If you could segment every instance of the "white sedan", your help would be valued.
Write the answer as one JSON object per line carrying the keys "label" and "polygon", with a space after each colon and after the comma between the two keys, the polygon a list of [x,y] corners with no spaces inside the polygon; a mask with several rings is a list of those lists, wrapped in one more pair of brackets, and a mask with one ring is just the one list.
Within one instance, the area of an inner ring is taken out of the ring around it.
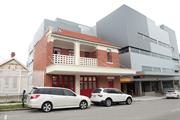
{"label": "white sedan", "polygon": [[178,98],[176,99],[180,98],[180,90],[168,90],[166,93],[166,98]]}
{"label": "white sedan", "polygon": [[71,90],[66,88],[50,87],[34,87],[28,96],[27,99],[27,105],[31,108],[41,109],[42,111],[47,112],[51,111],[53,109],[63,108],[67,108],[78,107],[82,109],[86,109],[86,108],[90,107],[91,103],[89,98],[84,96],[78,95]]}

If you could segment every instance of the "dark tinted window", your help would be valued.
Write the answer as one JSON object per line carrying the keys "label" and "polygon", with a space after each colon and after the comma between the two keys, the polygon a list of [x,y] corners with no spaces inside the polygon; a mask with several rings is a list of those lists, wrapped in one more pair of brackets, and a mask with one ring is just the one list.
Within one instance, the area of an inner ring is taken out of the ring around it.
{"label": "dark tinted window", "polygon": [[104,89],[103,92],[107,93],[120,94],[121,92],[117,89]]}
{"label": "dark tinted window", "polygon": [[63,90],[61,89],[51,89],[53,95],[64,95]]}
{"label": "dark tinted window", "polygon": [[101,91],[101,89],[96,89],[92,92],[95,93],[100,93]]}
{"label": "dark tinted window", "polygon": [[63,92],[64,90],[64,95],[67,96],[76,96],[72,91],[64,89]]}
{"label": "dark tinted window", "polygon": [[52,89],[46,88],[34,88],[32,92],[34,94],[52,94]]}

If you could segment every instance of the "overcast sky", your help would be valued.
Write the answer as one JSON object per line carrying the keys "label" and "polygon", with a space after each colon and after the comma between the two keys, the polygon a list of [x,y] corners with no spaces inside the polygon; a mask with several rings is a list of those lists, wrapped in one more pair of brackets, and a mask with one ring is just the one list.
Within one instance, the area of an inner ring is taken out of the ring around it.
{"label": "overcast sky", "polygon": [[20,61],[25,64],[27,60],[28,56],[28,47],[33,38],[34,35],[37,29],[43,20],[45,18],[53,20],[57,18],[61,18],[79,23],[90,26],[94,26],[96,22],[116,9],[122,5],[125,4],[145,15],[155,21],[157,25],[164,24],[171,28],[175,30],[179,48],[180,51],[180,0],[1,0],[0,3],[0,61],[5,60],[10,58],[10,54],[12,51],[16,52],[16,58]]}

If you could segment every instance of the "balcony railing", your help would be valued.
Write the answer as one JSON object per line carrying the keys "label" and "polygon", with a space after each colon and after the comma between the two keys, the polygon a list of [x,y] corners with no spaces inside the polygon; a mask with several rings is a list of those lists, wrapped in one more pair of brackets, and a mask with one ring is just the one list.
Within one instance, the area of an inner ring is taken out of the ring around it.
{"label": "balcony railing", "polygon": [[[75,56],[63,55],[57,54],[53,54],[53,60],[54,64],[64,64],[75,65]],[[80,57],[79,65],[80,64],[82,66],[97,66],[97,59],[96,58],[92,58]]]}
{"label": "balcony railing", "polygon": [[85,66],[97,66],[97,59],[93,58],[80,57],[80,65]]}
{"label": "balcony railing", "polygon": [[53,54],[53,58],[54,64],[75,64],[75,56],[62,55],[58,54]]}

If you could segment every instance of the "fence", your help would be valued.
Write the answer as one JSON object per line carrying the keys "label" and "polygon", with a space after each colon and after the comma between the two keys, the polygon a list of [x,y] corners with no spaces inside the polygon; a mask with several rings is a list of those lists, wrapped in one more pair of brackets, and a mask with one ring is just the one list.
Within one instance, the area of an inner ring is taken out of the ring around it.
{"label": "fence", "polygon": [[22,100],[22,94],[18,94],[8,93],[9,94],[5,93],[7,94],[3,93],[0,93],[0,104],[3,103],[10,103],[21,102]]}

